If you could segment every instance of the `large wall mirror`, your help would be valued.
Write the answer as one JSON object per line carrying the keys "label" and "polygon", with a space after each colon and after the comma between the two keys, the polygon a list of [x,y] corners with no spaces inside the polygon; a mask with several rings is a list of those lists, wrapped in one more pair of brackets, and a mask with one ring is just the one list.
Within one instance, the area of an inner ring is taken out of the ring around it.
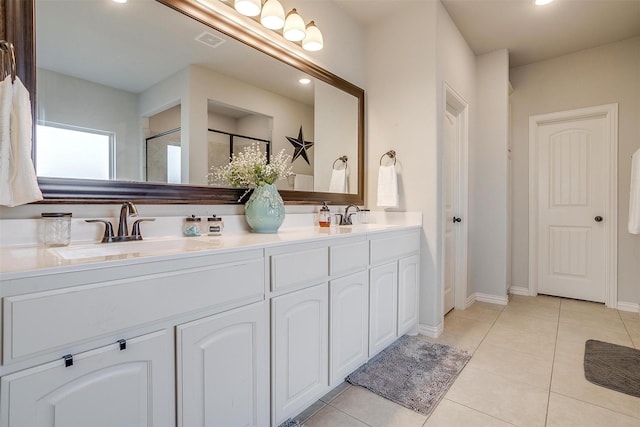
{"label": "large wall mirror", "polygon": [[[296,147],[287,138],[301,136],[314,144],[292,162],[294,176],[276,183],[285,201],[291,204],[316,204],[324,199],[337,204],[364,203],[364,91],[280,46],[193,0],[130,0],[123,5],[109,0],[78,1],[60,0],[4,0],[6,38],[15,43],[20,76],[35,95],[34,114],[36,127],[34,148],[37,176],[47,202],[104,202],[117,199],[132,199],[142,203],[235,203],[244,190],[225,187],[211,178],[210,170],[227,162],[231,154],[255,143],[271,155],[283,150],[293,156]],[[337,187],[335,176],[347,176]],[[311,83],[300,83],[304,77]]]}

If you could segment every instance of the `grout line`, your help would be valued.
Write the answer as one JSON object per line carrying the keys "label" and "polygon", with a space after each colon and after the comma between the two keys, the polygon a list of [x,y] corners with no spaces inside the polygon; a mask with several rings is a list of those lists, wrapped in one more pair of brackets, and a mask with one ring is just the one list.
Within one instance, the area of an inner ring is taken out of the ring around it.
{"label": "grout line", "polygon": [[637,416],[626,413],[603,406],[602,405],[585,400],[573,396],[558,392],[553,392],[556,394],[564,397],[570,399],[605,410],[611,412],[629,417],[635,419],[640,419],[640,416]]}
{"label": "grout line", "polygon": [[[517,427],[517,425],[507,420],[505,420],[501,418],[494,415],[488,414],[475,408],[466,405],[455,401],[450,399],[446,399],[447,401],[448,400],[453,403],[464,407],[473,411],[487,416],[500,421]],[[445,400],[445,398],[444,398],[440,401]],[[433,412],[431,413],[435,412],[435,408]]]}
{"label": "grout line", "polygon": [[369,424],[355,416],[337,407],[332,405],[333,404],[328,404],[328,406],[330,406],[334,409],[348,416],[349,417],[354,419],[366,425],[367,426],[372,427],[374,427]]}
{"label": "grout line", "polygon": [[562,299],[558,307],[558,320],[556,326],[556,336],[554,342],[554,349],[553,353],[551,371],[549,379],[549,383],[545,416],[545,427],[548,423],[549,409],[550,399],[552,391],[551,389],[553,378],[556,360],[556,354],[558,342],[559,329],[560,323],[560,315],[562,303]]}

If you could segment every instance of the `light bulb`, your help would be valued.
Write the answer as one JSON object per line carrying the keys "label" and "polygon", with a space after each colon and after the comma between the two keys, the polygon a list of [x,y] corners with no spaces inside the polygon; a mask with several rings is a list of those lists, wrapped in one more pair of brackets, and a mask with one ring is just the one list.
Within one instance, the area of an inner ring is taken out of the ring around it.
{"label": "light bulb", "polygon": [[323,39],[322,35],[320,31],[313,20],[306,27],[306,35],[302,43],[303,49],[310,51],[317,51],[323,49]]}
{"label": "light bulb", "polygon": [[234,4],[234,8],[241,14],[247,16],[251,16],[251,17],[259,15],[261,8],[261,4],[260,0],[235,0]]}
{"label": "light bulb", "polygon": [[294,7],[287,15],[284,26],[283,32],[283,36],[288,40],[296,42],[303,40],[306,34],[305,29],[305,25],[303,20]]}
{"label": "light bulb", "polygon": [[278,30],[283,28],[285,21],[284,10],[282,6],[278,0],[267,0],[264,5],[262,9],[261,17],[260,21],[263,26],[269,29],[274,30]]}
{"label": "light bulb", "polygon": [[537,6],[541,6],[546,5],[552,2],[554,0],[534,0],[534,4]]}

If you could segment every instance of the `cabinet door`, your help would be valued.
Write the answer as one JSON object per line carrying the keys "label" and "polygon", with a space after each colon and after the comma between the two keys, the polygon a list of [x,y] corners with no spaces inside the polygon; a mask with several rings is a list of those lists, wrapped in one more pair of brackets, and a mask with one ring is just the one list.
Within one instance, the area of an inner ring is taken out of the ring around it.
{"label": "cabinet door", "polygon": [[370,316],[369,353],[369,357],[374,355],[394,341],[397,335],[397,262],[387,264],[370,269]]}
{"label": "cabinet door", "polygon": [[164,330],[127,340],[125,349],[120,351],[118,343],[75,355],[72,366],[66,367],[63,359],[3,377],[1,381],[2,411],[1,426],[28,426],[91,427],[134,426],[170,426],[175,424],[174,367],[172,334]]}
{"label": "cabinet door", "polygon": [[273,409],[274,425],[278,425],[288,417],[294,416],[319,398],[328,388],[328,286],[327,283],[277,297],[272,299],[272,367]]}
{"label": "cabinet door", "polygon": [[330,372],[331,386],[336,385],[344,380],[346,376],[367,360],[368,352],[369,287],[367,271],[363,271],[330,282]]}
{"label": "cabinet door", "polygon": [[416,327],[418,323],[418,306],[419,284],[419,257],[415,255],[410,257],[404,258],[399,260],[398,265],[399,274],[398,281],[398,337],[408,332],[417,333]]}
{"label": "cabinet door", "polygon": [[267,350],[268,346],[267,321],[264,302],[251,305],[221,314],[194,321],[177,327],[178,371],[178,425],[187,427],[206,426],[232,427],[261,426],[269,426],[268,403],[268,373]]}

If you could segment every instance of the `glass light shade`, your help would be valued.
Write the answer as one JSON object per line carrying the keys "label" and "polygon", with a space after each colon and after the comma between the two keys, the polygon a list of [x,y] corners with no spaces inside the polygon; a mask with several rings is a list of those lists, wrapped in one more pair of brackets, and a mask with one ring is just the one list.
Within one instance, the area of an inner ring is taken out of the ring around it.
{"label": "glass light shade", "polygon": [[304,39],[306,34],[304,21],[298,13],[294,7],[287,15],[284,26],[283,32],[283,36],[288,40],[296,42]]}
{"label": "glass light shade", "polygon": [[306,27],[306,35],[302,43],[303,49],[310,51],[317,51],[323,49],[323,39],[322,35],[320,31],[313,20]]}
{"label": "glass light shade", "polygon": [[234,8],[241,14],[247,16],[251,16],[251,17],[259,15],[261,8],[261,4],[260,0],[235,0],[234,4]]}
{"label": "glass light shade", "polygon": [[285,20],[284,9],[278,0],[267,0],[264,5],[262,9],[260,23],[265,27],[272,30],[278,30],[284,27]]}

